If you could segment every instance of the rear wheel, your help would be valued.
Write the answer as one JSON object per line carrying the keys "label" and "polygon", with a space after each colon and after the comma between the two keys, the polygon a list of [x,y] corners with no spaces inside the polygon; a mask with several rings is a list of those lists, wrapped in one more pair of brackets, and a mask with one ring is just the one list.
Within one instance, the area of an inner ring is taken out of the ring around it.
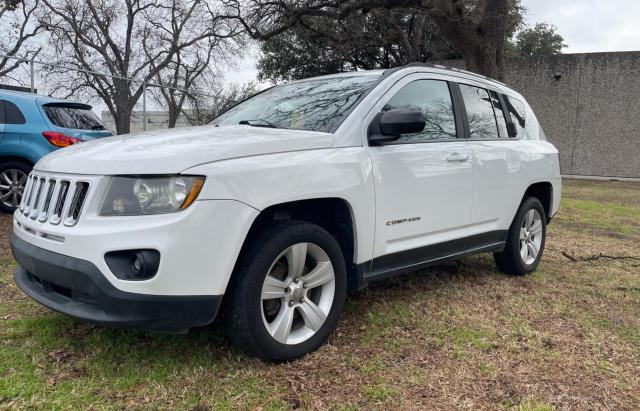
{"label": "rear wheel", "polygon": [[327,231],[316,225],[304,222],[285,222],[263,233],[245,252],[230,287],[224,322],[227,337],[243,351],[267,360],[280,361],[292,360],[316,349],[324,343],[338,322],[344,302],[346,290],[346,272],[345,263],[338,243]]}
{"label": "rear wheel", "polygon": [[27,163],[15,160],[0,163],[0,209],[11,214],[20,205],[28,177],[32,167]]}
{"label": "rear wheel", "polygon": [[494,258],[497,265],[500,270],[508,274],[515,275],[525,275],[535,271],[542,257],[546,236],[546,217],[544,208],[538,199],[534,197],[529,197],[524,200],[519,209],[510,228],[505,248],[503,252],[494,254]]}

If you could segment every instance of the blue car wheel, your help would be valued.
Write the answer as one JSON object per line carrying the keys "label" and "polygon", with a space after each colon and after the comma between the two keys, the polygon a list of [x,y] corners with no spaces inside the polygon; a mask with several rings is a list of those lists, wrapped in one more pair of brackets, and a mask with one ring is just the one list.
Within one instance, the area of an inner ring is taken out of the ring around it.
{"label": "blue car wheel", "polygon": [[25,163],[17,161],[9,161],[0,165],[0,209],[6,212],[13,212],[20,205],[28,176],[32,168]]}

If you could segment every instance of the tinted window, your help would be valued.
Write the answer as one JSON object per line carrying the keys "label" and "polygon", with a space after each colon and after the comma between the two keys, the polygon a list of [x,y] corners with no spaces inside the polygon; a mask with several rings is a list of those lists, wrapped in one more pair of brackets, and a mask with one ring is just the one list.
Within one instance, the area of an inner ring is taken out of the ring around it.
{"label": "tinted window", "polygon": [[509,136],[506,121],[500,100],[496,92],[492,91],[489,91],[497,123],[500,138],[508,138]]}
{"label": "tinted window", "polygon": [[471,138],[493,139],[497,139],[499,136],[491,100],[487,90],[472,86],[460,84],[460,88],[465,105],[468,119]]}
{"label": "tinted window", "polygon": [[55,125],[59,127],[66,128],[88,130],[100,130],[105,128],[88,106],[80,105],[48,104],[43,106],[45,112],[50,121]]}
{"label": "tinted window", "polygon": [[5,114],[4,109],[3,100],[0,100],[0,124],[4,124],[5,122]]}
{"label": "tinted window", "polygon": [[398,140],[403,141],[425,141],[437,139],[450,139],[456,137],[455,119],[453,109],[452,101],[448,85],[445,81],[433,80],[417,80],[406,85],[389,100],[384,107],[382,111],[401,108],[408,108],[420,110],[424,115],[426,119],[426,125],[421,133],[404,135]]}
{"label": "tinted window", "polygon": [[259,94],[237,105],[211,122],[218,125],[236,125],[243,121],[253,121],[278,128],[282,128],[330,132],[334,132],[359,99],[373,84],[379,80],[379,75],[357,75],[359,76],[324,78],[297,82],[275,87]]}
{"label": "tinted window", "polygon": [[517,137],[523,137],[525,133],[525,107],[523,103],[519,100],[515,98],[508,96],[504,96],[508,111],[512,122],[515,126],[517,131]]}
{"label": "tinted window", "polygon": [[4,99],[4,103],[5,123],[8,124],[25,124],[25,119],[23,115],[17,106],[13,103]]}

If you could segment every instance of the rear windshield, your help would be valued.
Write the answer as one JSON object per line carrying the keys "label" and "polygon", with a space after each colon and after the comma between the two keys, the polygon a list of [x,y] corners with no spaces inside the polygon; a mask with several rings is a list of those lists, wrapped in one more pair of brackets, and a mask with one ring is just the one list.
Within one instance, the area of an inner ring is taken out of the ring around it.
{"label": "rear windshield", "polygon": [[328,132],[334,132],[358,101],[358,99],[380,79],[380,75],[358,75],[341,77],[327,77],[291,83],[271,88],[239,104],[213,120],[211,124],[222,125],[255,124],[268,127]]}
{"label": "rear windshield", "polygon": [[89,130],[102,130],[105,128],[95,114],[91,111],[90,106],[69,104],[46,104],[43,107],[46,114],[51,122],[58,127],[74,129]]}

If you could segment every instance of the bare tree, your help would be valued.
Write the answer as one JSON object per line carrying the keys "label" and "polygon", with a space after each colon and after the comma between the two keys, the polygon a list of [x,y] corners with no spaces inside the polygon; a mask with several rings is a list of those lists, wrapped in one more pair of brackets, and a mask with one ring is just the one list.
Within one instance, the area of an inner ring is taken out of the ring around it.
{"label": "bare tree", "polygon": [[[188,108],[182,111],[190,125],[200,125],[208,123],[227,110],[242,101],[255,94],[259,91],[257,84],[252,81],[243,85],[235,84],[231,84],[226,87],[222,86],[217,78],[211,78],[207,79],[201,78],[194,87],[196,91],[203,91],[200,93],[193,93],[188,96]],[[205,94],[204,90],[213,90]]]}
{"label": "bare tree", "polygon": [[[502,56],[505,42],[508,32],[508,18],[513,9],[519,7],[519,1],[515,0],[332,0],[328,1],[314,0],[224,0],[227,7],[227,17],[238,20],[250,36],[257,39],[268,39],[296,26],[302,26],[310,29],[314,29],[314,18],[323,17],[341,20],[355,13],[367,13],[380,9],[414,9],[428,15],[454,49],[459,51],[463,54],[467,68],[485,75],[497,78],[502,78]],[[332,33],[321,33],[326,36]]]}
{"label": "bare tree", "polygon": [[4,77],[19,67],[22,62],[18,60],[12,59],[9,57],[19,57],[27,59],[35,57],[40,51],[39,47],[29,45],[29,40],[39,34],[41,28],[35,18],[35,12],[39,5],[39,0],[0,0],[0,77]]}
{"label": "bare tree", "polygon": [[206,73],[212,75],[214,74],[209,66],[211,56],[210,51],[201,56],[198,49],[195,55],[191,55],[189,59],[183,58],[182,52],[177,52],[169,65],[163,70],[157,73],[155,78],[155,82],[166,87],[155,87],[150,90],[155,101],[162,107],[167,110],[168,116],[168,128],[174,128],[185,103],[192,93],[182,90],[188,90],[193,88],[194,82]]}
{"label": "bare tree", "polygon": [[[173,128],[189,96],[194,97],[189,91],[201,76],[216,77],[216,66],[225,63],[230,63],[231,57],[238,55],[242,40],[238,25],[217,16],[217,11],[211,8],[211,4],[201,1],[172,0],[170,4],[162,5],[153,13],[147,13],[146,17],[150,23],[156,27],[156,35],[144,36],[143,47],[146,57],[152,61],[151,65],[155,72],[154,82],[167,87],[153,88],[152,94],[155,101],[168,111],[168,127]],[[187,47],[176,50],[168,64],[162,70],[155,70],[155,63],[153,59],[154,50],[165,47],[170,47],[172,41],[171,36],[162,36],[163,33],[173,33],[179,29],[177,22],[184,20],[187,13],[191,13],[189,30],[196,34],[203,29],[209,31],[210,36]]]}
{"label": "bare tree", "polygon": [[[156,0],[41,0],[47,9],[40,17],[40,21],[50,34],[54,52],[65,60],[65,65],[84,70],[83,74],[60,82],[55,91],[72,94],[80,90],[95,92],[103,101],[114,118],[118,133],[129,133],[131,112],[144,92],[144,82],[149,82],[170,64],[174,55],[211,36],[210,21],[200,21],[196,24],[191,24],[196,9],[207,3],[202,0],[185,0],[186,8],[184,12],[170,14],[170,31],[165,24],[153,17],[165,15],[165,2]],[[61,70],[53,69],[56,75],[65,75]],[[95,72],[106,73],[111,76],[96,75]],[[138,79],[133,82],[129,78]],[[195,30],[199,26],[203,29]]]}

